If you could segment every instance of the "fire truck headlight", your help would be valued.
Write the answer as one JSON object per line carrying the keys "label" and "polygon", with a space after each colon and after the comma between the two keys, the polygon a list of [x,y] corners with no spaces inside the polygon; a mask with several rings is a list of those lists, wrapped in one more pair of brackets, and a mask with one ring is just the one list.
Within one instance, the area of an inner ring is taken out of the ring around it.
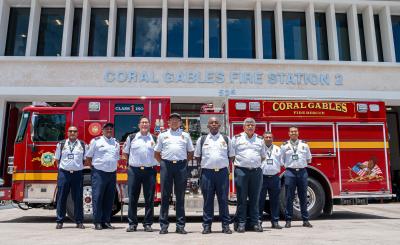
{"label": "fire truck headlight", "polygon": [[8,162],[7,173],[9,174],[13,174],[14,168],[14,158],[15,157],[11,156],[8,158]]}
{"label": "fire truck headlight", "polygon": [[4,181],[1,177],[0,179],[0,186],[3,186],[4,185]]}
{"label": "fire truck headlight", "polygon": [[379,112],[380,108],[378,104],[370,104],[369,106],[369,110],[372,112]]}

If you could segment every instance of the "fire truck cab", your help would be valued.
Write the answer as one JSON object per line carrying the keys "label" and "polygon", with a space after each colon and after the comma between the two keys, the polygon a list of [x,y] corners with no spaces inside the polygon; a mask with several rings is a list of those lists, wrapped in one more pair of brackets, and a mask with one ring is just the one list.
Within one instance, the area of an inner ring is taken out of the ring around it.
{"label": "fire truck cab", "polygon": [[[22,117],[15,143],[14,156],[9,158],[8,173],[12,174],[12,187],[5,199],[14,200],[21,208],[40,207],[54,207],[57,188],[57,174],[58,168],[55,164],[55,159],[54,155],[57,143],[65,138],[68,127],[73,125],[77,127],[79,133],[78,138],[89,144],[91,139],[102,134],[102,125],[106,122],[111,122],[115,124],[114,131],[114,136],[122,145],[129,134],[138,132],[138,122],[142,116],[148,117],[151,123],[151,133],[157,134],[164,126],[170,113],[170,98],[97,97],[79,97],[71,107],[50,107],[44,104],[30,106],[23,109]],[[127,187],[126,160],[122,159],[118,162],[117,177],[117,193],[113,212],[117,213],[123,204],[128,202]],[[84,212],[87,217],[92,211],[90,169],[84,168]],[[70,217],[73,217],[73,203],[70,197],[67,204],[67,211]],[[160,200],[160,190],[158,184],[155,197],[156,205]],[[159,175],[157,179],[159,184]]]}

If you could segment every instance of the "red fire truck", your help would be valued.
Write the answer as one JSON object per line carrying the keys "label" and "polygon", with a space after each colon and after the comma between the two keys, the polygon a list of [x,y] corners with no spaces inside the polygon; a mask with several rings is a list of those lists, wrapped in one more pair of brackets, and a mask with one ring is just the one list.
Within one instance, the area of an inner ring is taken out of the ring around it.
{"label": "red fire truck", "polygon": [[[98,97],[79,97],[71,107],[30,106],[23,109],[23,113],[14,148],[14,156],[9,158],[8,173],[12,174],[12,186],[10,190],[2,189],[3,196],[0,200],[12,200],[18,204],[20,208],[26,209],[32,207],[53,207],[55,202],[57,173],[54,156],[56,143],[66,137],[66,131],[69,126],[74,125],[79,129],[79,138],[87,143],[93,138],[102,134],[101,126],[106,122],[114,122],[115,137],[122,145],[129,134],[138,131],[138,123],[141,116],[147,116],[151,123],[151,132],[157,134],[164,125],[170,113],[170,99],[166,98]],[[127,187],[126,160],[122,160],[118,163],[117,178],[117,194],[113,212],[117,213],[123,204],[128,202]],[[84,169],[84,210],[86,216],[92,212],[90,169]],[[73,212],[72,201],[70,197],[67,203],[67,211],[70,217]],[[159,185],[157,185],[155,201],[160,202],[160,192]],[[160,179],[158,174],[157,179],[158,184]]]}
{"label": "red fire truck", "polygon": [[[333,204],[339,203],[344,204],[366,204],[369,198],[392,198],[392,193],[390,177],[388,138],[385,105],[381,102],[319,101],[253,100],[242,99],[229,99],[228,104],[228,120],[231,136],[243,131],[243,120],[249,116],[257,120],[256,133],[261,135],[266,131],[272,131],[274,138],[274,143],[280,146],[285,141],[289,139],[288,130],[291,125],[296,125],[299,129],[301,139],[307,141],[311,149],[312,155],[312,162],[308,167],[309,178],[308,197],[308,208],[312,219],[323,213],[331,213]],[[234,175],[232,176],[230,198],[235,199]],[[296,217],[300,217],[299,203],[296,199],[294,203]],[[284,206],[284,187],[281,196],[282,209]],[[282,182],[284,177],[282,172]]]}

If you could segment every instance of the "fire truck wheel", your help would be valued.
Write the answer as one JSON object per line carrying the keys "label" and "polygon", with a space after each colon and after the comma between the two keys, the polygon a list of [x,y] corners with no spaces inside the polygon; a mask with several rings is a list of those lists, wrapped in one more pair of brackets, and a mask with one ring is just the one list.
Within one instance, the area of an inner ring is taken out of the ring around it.
{"label": "fire truck wheel", "polygon": [[[315,178],[309,177],[308,179],[307,202],[308,210],[310,219],[314,219],[320,216],[323,210],[325,203],[325,192],[322,186]],[[297,195],[297,190],[296,192],[296,196],[293,203],[293,218],[296,220],[301,220],[300,204]],[[285,187],[283,184],[280,197],[281,201],[281,213],[284,217],[285,211]]]}

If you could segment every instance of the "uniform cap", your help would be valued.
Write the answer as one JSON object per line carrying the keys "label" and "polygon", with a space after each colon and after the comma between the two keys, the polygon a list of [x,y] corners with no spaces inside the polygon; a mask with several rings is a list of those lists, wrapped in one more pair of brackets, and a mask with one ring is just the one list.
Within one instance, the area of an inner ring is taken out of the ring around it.
{"label": "uniform cap", "polygon": [[174,117],[179,119],[180,121],[181,119],[181,115],[177,113],[172,113],[171,115],[170,113],[169,119],[170,119]]}
{"label": "uniform cap", "polygon": [[104,129],[108,127],[114,128],[114,124],[109,122],[107,123],[105,123],[102,128]]}

